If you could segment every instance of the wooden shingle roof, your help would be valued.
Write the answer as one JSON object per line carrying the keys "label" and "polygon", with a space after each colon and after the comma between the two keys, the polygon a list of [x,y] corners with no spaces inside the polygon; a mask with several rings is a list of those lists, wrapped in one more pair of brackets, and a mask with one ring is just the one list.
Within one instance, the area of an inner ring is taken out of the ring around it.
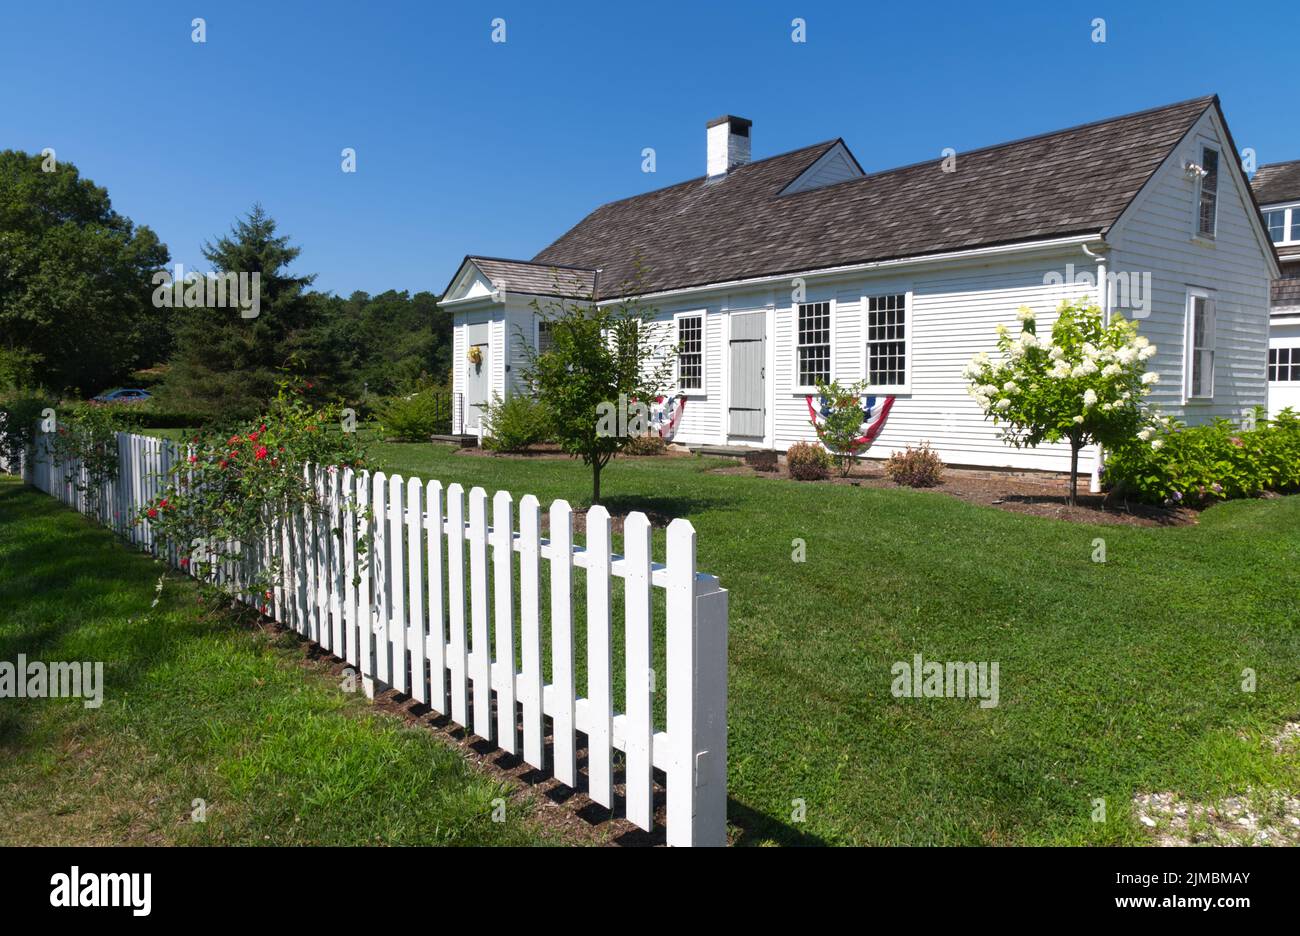
{"label": "wooden shingle roof", "polygon": [[1260,206],[1300,200],[1300,160],[1270,164],[1259,167],[1250,184]]}
{"label": "wooden shingle roof", "polygon": [[595,283],[595,271],[546,263],[540,263],[476,256],[471,255],[465,259],[475,264],[491,282],[502,287],[509,292],[568,298],[591,298]]}
{"label": "wooden shingle roof", "polygon": [[956,155],[956,172],[943,172],[942,159],[877,173],[809,191],[780,195],[788,184],[838,141],[830,141],[737,167],[713,181],[703,177],[600,206],[534,258],[533,263],[600,269],[600,297],[684,288],[749,278],[1063,236],[1107,232],[1189,129],[1218,99],[1209,96]]}

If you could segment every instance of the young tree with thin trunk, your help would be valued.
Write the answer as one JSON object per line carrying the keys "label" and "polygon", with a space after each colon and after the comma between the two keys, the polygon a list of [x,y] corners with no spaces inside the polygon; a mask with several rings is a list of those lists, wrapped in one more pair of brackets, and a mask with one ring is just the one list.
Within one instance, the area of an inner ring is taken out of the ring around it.
{"label": "young tree with thin trunk", "polygon": [[666,390],[673,373],[674,350],[666,323],[654,322],[655,310],[633,297],[602,305],[592,301],[533,302],[533,307],[549,330],[551,345],[545,352],[534,352],[530,339],[520,341],[528,358],[523,379],[549,411],[555,437],[564,452],[583,461],[592,471],[592,504],[600,502],[601,470],[636,436],[649,431],[648,406]]}

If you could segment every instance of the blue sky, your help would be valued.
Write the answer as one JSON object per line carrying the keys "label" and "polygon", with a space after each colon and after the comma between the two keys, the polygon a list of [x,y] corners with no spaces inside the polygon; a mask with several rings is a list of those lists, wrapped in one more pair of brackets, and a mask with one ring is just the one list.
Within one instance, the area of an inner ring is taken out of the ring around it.
{"label": "blue sky", "polygon": [[[1243,8],[1214,3],[820,3],[816,2],[478,3],[255,2],[49,3],[11,4],[0,16],[0,147],[37,152],[47,146],[109,191],[118,210],[153,228],[188,269],[207,269],[198,249],[259,200],[304,250],[297,269],[318,274],[317,287],[334,292],[442,289],[465,253],[529,258],[598,204],[698,176],[704,171],[705,122],[725,112],[751,118],[755,159],[842,135],[868,172],[929,159],[949,145],[960,151],[1210,93],[1219,93],[1238,146],[1255,148],[1261,163],[1299,158],[1300,3],[1263,1]],[[340,171],[342,148],[357,150],[357,173]],[[206,18],[207,42],[191,42],[191,19]],[[643,148],[656,150],[657,173],[641,172]],[[506,20],[506,43],[491,42],[491,20]],[[806,20],[806,43],[791,42],[793,18]],[[1091,41],[1095,17],[1106,20],[1106,43]]]}

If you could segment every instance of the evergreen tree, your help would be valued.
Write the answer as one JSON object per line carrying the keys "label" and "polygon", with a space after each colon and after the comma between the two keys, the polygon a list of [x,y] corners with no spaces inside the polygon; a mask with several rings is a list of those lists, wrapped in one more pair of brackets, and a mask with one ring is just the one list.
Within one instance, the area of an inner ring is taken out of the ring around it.
{"label": "evergreen tree", "polygon": [[289,243],[289,236],[276,234],[276,223],[258,203],[227,235],[204,245],[203,253],[217,274],[258,274],[260,278],[257,316],[251,317],[233,301],[222,306],[198,305],[176,310],[175,351],[161,392],[168,407],[206,418],[248,417],[256,414],[276,395],[278,383],[288,375],[303,377],[318,397],[326,394],[318,376],[331,370],[325,354],[312,332],[320,316],[320,304],[305,292],[316,275],[294,276],[287,271],[302,251]]}

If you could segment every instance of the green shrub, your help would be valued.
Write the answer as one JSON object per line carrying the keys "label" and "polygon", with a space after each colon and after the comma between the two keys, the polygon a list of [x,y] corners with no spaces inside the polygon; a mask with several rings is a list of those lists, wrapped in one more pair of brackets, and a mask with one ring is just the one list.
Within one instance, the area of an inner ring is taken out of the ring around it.
{"label": "green shrub", "polygon": [[661,436],[655,431],[644,435],[634,436],[629,440],[623,451],[626,455],[639,456],[657,456],[665,454],[667,450],[667,445]]}
{"label": "green shrub", "polygon": [[831,452],[842,476],[848,476],[859,452],[871,444],[862,438],[862,426],[865,416],[861,398],[865,394],[868,384],[866,380],[842,387],[835,380],[828,384],[818,383],[817,387],[821,405],[821,418],[812,422],[819,439],[827,450]]}
{"label": "green shrub", "polygon": [[1165,419],[1158,428],[1144,431],[1139,439],[1111,451],[1104,466],[1104,482],[1107,488],[1125,496],[1154,504],[1201,506],[1220,500],[1256,496],[1265,491],[1290,492],[1300,490],[1300,417],[1286,409],[1274,421],[1260,420],[1255,429],[1245,429],[1223,418],[1206,425],[1190,427]]}
{"label": "green shrub", "polygon": [[484,447],[496,452],[521,452],[532,446],[549,440],[553,433],[552,422],[548,411],[542,403],[530,395],[522,393],[510,394],[503,399],[495,394],[487,409],[486,417],[489,429],[485,431],[483,443]]}
{"label": "green shrub", "polygon": [[5,397],[0,397],[0,456],[9,462],[13,469],[17,471],[17,463],[23,452],[33,442],[37,423],[41,420],[44,409],[55,407],[55,401],[38,394],[31,394],[27,392],[15,392]]}
{"label": "green shrub", "polygon": [[450,411],[445,390],[440,387],[428,386],[403,396],[394,397],[376,407],[382,428],[382,434],[400,441],[417,442],[427,442],[434,434],[448,434],[451,428]]}
{"label": "green shrub", "polygon": [[929,446],[929,442],[925,442],[918,448],[906,447],[905,451],[892,453],[885,462],[884,469],[887,476],[897,484],[913,487],[930,487],[941,483],[945,465],[941,459]]}
{"label": "green shrub", "polygon": [[791,478],[798,480],[823,480],[828,477],[832,463],[831,455],[818,444],[800,442],[791,445],[787,452],[787,470]]}

